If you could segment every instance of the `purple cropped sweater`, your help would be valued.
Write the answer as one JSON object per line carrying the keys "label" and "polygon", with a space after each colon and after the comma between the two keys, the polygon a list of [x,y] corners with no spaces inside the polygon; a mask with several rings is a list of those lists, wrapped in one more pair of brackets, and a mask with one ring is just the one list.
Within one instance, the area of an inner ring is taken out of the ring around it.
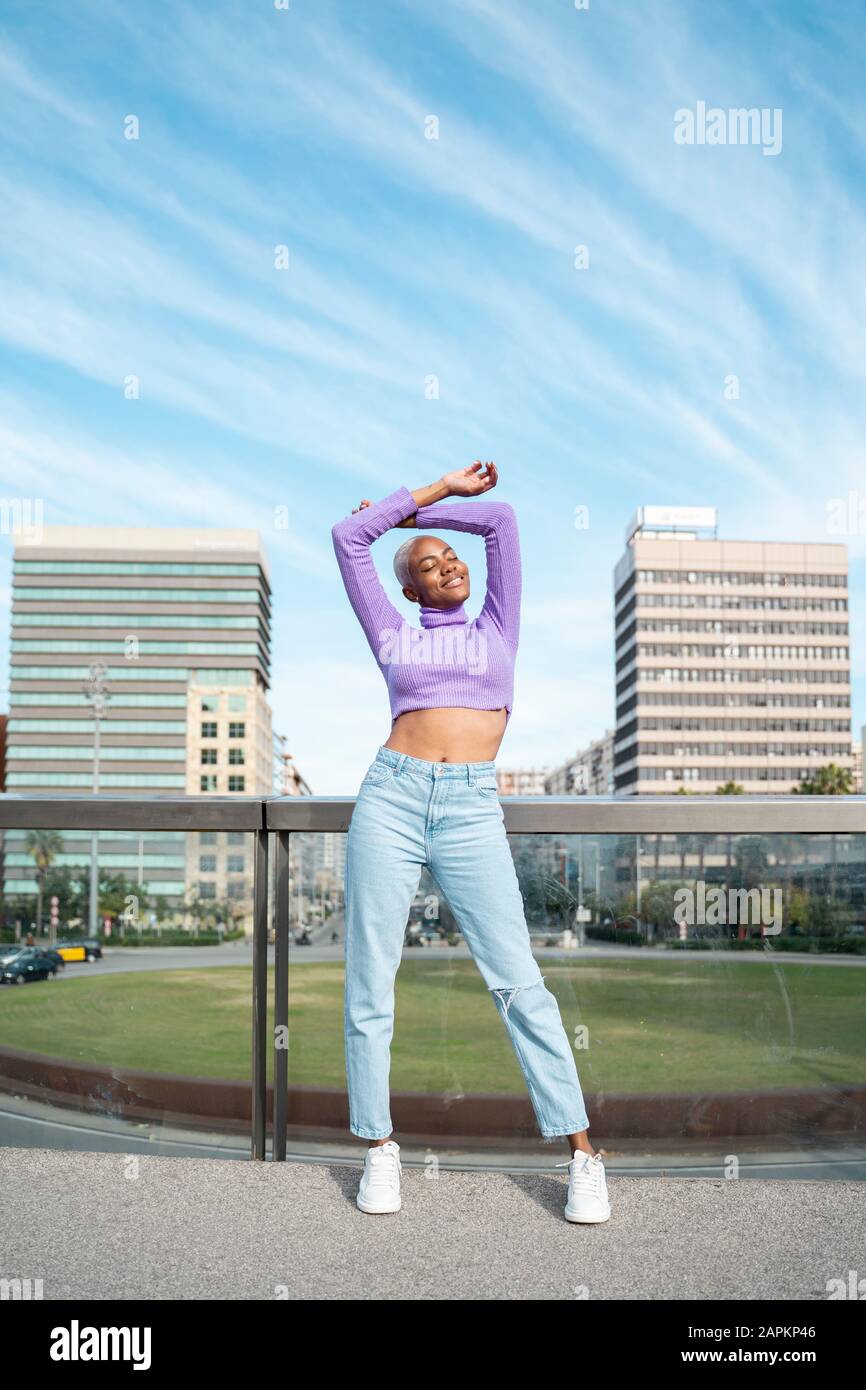
{"label": "purple cropped sweater", "polygon": [[[512,712],[514,667],[519,638],[521,573],[518,531],[514,510],[509,503],[478,499],[466,500],[447,498],[420,509],[406,486],[337,523],[332,529],[333,543],[346,591],[387,685],[393,722],[405,711],[443,707],[463,707],[482,710],[506,709],[508,722]],[[462,603],[448,610],[420,606],[421,629],[408,622],[390,601],[378,577],[370,551],[371,542],[415,513],[418,532],[451,529],[485,536],[488,590],[479,617],[470,621]]]}

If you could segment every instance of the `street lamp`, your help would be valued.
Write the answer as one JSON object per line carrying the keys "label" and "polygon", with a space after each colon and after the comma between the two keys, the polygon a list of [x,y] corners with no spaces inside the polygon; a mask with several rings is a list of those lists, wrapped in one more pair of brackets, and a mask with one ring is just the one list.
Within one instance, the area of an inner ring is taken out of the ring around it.
{"label": "street lamp", "polygon": [[[110,696],[105,687],[107,668],[105,663],[98,661],[91,664],[89,668],[89,679],[82,689],[93,710],[94,722],[93,793],[97,794],[99,790],[99,769],[101,721],[105,714]],[[98,916],[98,832],[93,830],[91,840],[89,924],[90,935],[95,938],[98,934],[97,920]]]}

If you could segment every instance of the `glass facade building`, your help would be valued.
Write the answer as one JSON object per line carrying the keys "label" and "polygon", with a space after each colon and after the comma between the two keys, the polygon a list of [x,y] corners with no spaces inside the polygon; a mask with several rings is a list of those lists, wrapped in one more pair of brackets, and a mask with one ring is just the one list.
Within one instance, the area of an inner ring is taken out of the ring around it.
{"label": "glass facade building", "polygon": [[[268,563],[257,531],[177,528],[44,527],[40,541],[17,543],[13,554],[11,659],[6,788],[10,792],[89,792],[93,791],[95,720],[87,689],[91,663],[103,662],[108,699],[100,729],[99,790],[119,793],[268,794],[272,787],[272,740],[269,689],[271,602]],[[200,874],[197,851],[182,834],[120,834],[113,843],[105,831],[100,836],[100,868],[146,886],[151,910],[155,895],[177,910],[205,881],[201,897],[221,899],[241,895],[237,848],[228,874],[228,849],[222,845],[212,874]],[[35,893],[35,866],[21,835],[6,833],[5,893]],[[90,862],[90,837],[65,834],[55,864],[86,872]]]}

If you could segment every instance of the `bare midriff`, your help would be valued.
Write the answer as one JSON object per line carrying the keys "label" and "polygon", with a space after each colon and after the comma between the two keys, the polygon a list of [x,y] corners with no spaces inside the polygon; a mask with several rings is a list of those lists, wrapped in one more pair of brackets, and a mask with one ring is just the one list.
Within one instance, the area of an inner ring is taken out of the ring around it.
{"label": "bare midriff", "polygon": [[404,712],[394,721],[390,735],[384,746],[420,759],[433,762],[483,762],[495,760],[506,728],[507,712],[505,707],[498,710],[482,710],[460,707],[444,707]]}

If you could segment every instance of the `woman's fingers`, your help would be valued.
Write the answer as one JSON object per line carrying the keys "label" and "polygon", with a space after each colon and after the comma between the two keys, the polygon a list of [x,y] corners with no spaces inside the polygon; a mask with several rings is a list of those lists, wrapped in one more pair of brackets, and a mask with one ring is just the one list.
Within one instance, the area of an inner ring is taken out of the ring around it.
{"label": "woman's fingers", "polygon": [[[466,480],[467,485],[474,486],[479,492],[488,490],[496,485],[498,481],[498,472],[495,464],[492,460],[488,461],[475,460],[472,464],[468,466],[457,475]],[[462,495],[471,495],[471,493],[465,493]]]}

